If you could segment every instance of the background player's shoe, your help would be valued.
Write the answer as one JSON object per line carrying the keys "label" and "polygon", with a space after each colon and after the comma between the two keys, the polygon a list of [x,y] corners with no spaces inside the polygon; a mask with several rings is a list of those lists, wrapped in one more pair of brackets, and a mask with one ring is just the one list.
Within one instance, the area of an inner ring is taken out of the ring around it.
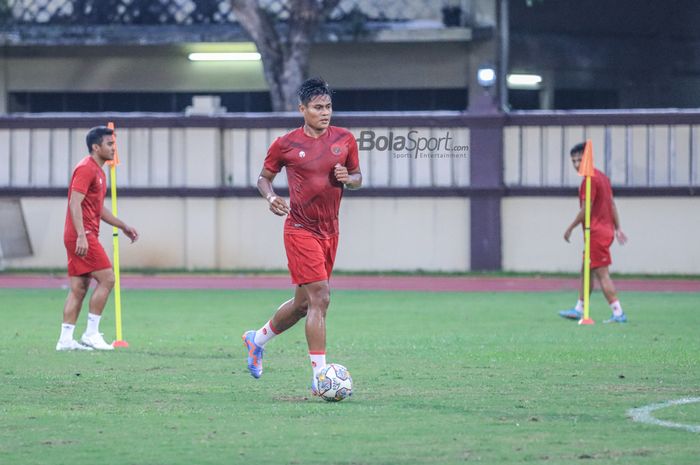
{"label": "background player's shoe", "polygon": [[248,369],[251,375],[255,378],[260,378],[263,372],[262,362],[264,350],[263,347],[257,345],[254,341],[256,331],[251,330],[244,333],[242,336],[243,341],[248,351],[247,362]]}
{"label": "background player's shoe", "polygon": [[604,320],[604,323],[627,323],[627,318],[626,316],[623,312],[622,314],[618,316],[612,315],[610,319],[606,320]]}
{"label": "background player's shoe", "polygon": [[102,333],[98,333],[90,334],[84,333],[81,338],[81,343],[94,349],[99,350],[105,350],[109,351],[114,350],[114,346],[107,344],[103,337]]}
{"label": "background player's shoe", "polygon": [[561,317],[569,319],[580,320],[583,316],[582,312],[574,308],[571,308],[571,309],[560,311],[559,314]]}
{"label": "background player's shoe", "polygon": [[61,341],[59,340],[56,346],[56,351],[70,351],[75,350],[92,351],[93,349],[78,342],[73,339],[66,341]]}

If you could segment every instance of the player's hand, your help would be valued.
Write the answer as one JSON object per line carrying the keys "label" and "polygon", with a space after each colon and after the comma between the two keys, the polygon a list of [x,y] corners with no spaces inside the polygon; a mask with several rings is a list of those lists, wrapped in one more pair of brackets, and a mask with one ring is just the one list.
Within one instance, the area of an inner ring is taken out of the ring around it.
{"label": "player's hand", "polygon": [[572,233],[572,229],[568,228],[565,232],[564,235],[564,239],[566,242],[570,242],[570,238]]}
{"label": "player's hand", "polygon": [[628,239],[626,235],[621,229],[617,229],[615,232],[616,237],[620,245],[624,245],[627,241]]}
{"label": "player's hand", "polygon": [[344,184],[345,184],[350,181],[350,179],[348,171],[346,167],[341,165],[337,163],[334,168],[334,173],[336,180]]}
{"label": "player's hand", "polygon": [[268,195],[267,199],[269,204],[269,208],[271,212],[272,212],[278,216],[283,216],[289,213],[290,209],[284,199],[279,197],[275,195]]}
{"label": "player's hand", "polygon": [[130,239],[132,243],[138,240],[139,235],[137,231],[132,227],[126,225],[122,230],[126,236]]}
{"label": "player's hand", "polygon": [[77,237],[75,252],[77,256],[85,256],[87,253],[89,248],[87,239],[85,235],[82,235]]}

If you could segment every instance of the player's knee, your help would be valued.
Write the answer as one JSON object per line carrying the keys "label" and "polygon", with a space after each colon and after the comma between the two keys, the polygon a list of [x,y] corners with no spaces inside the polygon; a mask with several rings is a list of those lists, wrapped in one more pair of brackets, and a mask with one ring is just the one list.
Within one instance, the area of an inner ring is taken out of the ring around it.
{"label": "player's knee", "polygon": [[305,302],[301,304],[298,308],[298,312],[303,316],[305,316],[307,315],[309,306],[308,307],[308,302],[305,301]]}
{"label": "player's knee", "polygon": [[81,283],[82,284],[75,284],[71,286],[71,292],[75,298],[82,300],[85,296],[86,295],[88,290],[88,286]]}
{"label": "player's knee", "polygon": [[298,303],[296,302],[295,301],[293,309],[295,313],[301,317],[305,317],[308,311],[308,303],[305,299],[304,301]]}
{"label": "player's knee", "polygon": [[106,273],[105,275],[101,277],[99,281],[99,285],[103,287],[111,290],[114,287],[115,283],[115,277],[113,273]]}
{"label": "player's knee", "polygon": [[318,291],[311,297],[313,306],[324,310],[327,309],[330,303],[330,294],[327,289],[323,289]]}

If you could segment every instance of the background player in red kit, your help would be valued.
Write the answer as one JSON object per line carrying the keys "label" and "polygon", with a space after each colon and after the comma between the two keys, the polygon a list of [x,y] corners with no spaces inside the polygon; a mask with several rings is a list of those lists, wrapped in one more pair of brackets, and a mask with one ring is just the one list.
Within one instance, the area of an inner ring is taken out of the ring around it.
{"label": "background player in red kit", "polygon": [[[99,322],[106,302],[113,287],[115,279],[110,261],[99,241],[99,229],[101,220],[122,230],[132,242],[138,239],[138,232],[113,215],[103,204],[106,191],[106,177],[102,168],[105,162],[114,158],[115,142],[113,130],[103,126],[99,126],[91,129],[87,134],[86,139],[89,155],[79,162],[74,169],[68,193],[68,204],[64,232],[64,239],[68,260],[68,273],[70,280],[70,290],[65,303],[62,328],[56,350],[113,350],[113,347],[105,342],[99,330]],[[96,279],[97,285],[89,301],[89,310],[87,328],[78,343],[73,337],[76,322],[92,278]]]}
{"label": "background player in red kit", "polygon": [[[360,187],[362,182],[356,140],[348,130],[330,125],[332,110],[331,93],[326,82],[315,77],[304,82],[298,92],[300,102],[299,109],[304,119],[303,126],[275,140],[270,147],[257,184],[262,196],[268,201],[270,210],[278,216],[287,215],[284,230],[284,243],[292,282],[297,285],[293,298],[283,303],[269,321],[257,331],[252,330],[244,333],[243,338],[248,350],[248,369],[253,377],[258,378],[262,375],[263,346],[271,339],[306,317],[305,330],[313,373],[312,380],[312,393],[316,394],[316,374],[325,366],[326,336],[325,319],[330,300],[329,282],[338,244],[338,211],[344,187],[355,189]],[[286,166],[290,195],[290,204],[275,194],[271,183],[282,168]]]}
{"label": "background player in red kit", "polygon": [[[610,319],[605,321],[609,323],[624,323],[628,321],[617,296],[615,286],[610,276],[608,267],[611,263],[610,247],[616,237],[621,245],[625,244],[627,237],[620,227],[620,222],[616,206],[613,198],[611,185],[609,180],[605,174],[596,169],[595,175],[591,177],[591,209],[590,232],[590,266],[593,273],[597,278],[613,313]],[[579,224],[583,224],[585,213],[585,178],[579,188],[579,196],[581,208],[574,220],[565,231],[564,238],[568,243],[573,231]],[[576,307],[558,313],[563,317],[578,320],[583,317],[583,279]],[[581,143],[574,146],[570,152],[571,158],[574,168],[578,171],[583,155],[585,143]],[[593,288],[593,280],[591,280],[591,292]]]}

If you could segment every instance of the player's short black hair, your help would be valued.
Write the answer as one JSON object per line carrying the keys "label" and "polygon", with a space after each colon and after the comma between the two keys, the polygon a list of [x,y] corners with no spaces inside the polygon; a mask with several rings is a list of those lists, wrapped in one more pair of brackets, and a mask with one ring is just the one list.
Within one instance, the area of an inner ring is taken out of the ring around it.
{"label": "player's short black hair", "polygon": [[570,156],[572,156],[576,154],[584,152],[585,146],[586,146],[586,142],[582,142],[573,146],[570,151]]}
{"label": "player's short black hair", "polygon": [[86,143],[88,148],[88,152],[92,152],[92,145],[94,144],[101,145],[103,137],[113,135],[114,133],[113,129],[111,129],[105,126],[98,126],[90,129],[86,136]]}
{"label": "player's short black hair", "polygon": [[298,91],[299,100],[301,104],[306,105],[315,97],[322,95],[327,95],[331,97],[332,92],[326,81],[319,77],[314,77],[303,82]]}

